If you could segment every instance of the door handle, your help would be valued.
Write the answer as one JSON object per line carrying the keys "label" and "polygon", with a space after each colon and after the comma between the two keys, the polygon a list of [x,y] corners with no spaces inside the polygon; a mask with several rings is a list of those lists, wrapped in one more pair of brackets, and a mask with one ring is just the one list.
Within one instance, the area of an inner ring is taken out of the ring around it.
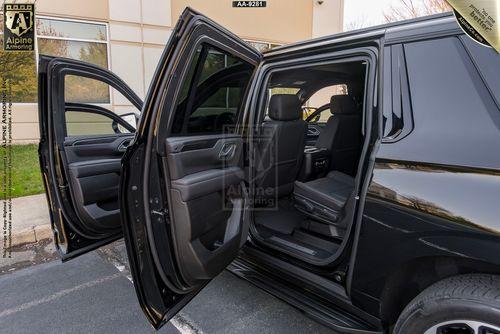
{"label": "door handle", "polygon": [[119,153],[120,152],[125,152],[131,141],[132,140],[123,140],[125,141],[121,142],[117,149]]}
{"label": "door handle", "polygon": [[236,148],[236,144],[234,143],[225,143],[220,150],[218,156],[220,160],[229,160],[233,158],[235,154]]}

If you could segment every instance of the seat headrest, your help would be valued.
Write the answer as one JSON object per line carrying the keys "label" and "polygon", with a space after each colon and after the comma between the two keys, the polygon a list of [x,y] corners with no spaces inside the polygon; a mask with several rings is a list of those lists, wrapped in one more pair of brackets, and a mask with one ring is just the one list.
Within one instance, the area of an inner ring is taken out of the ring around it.
{"label": "seat headrest", "polygon": [[268,112],[268,116],[273,120],[286,121],[301,119],[303,114],[299,99],[296,95],[290,94],[276,94],[271,96]]}
{"label": "seat headrest", "polygon": [[331,97],[330,104],[330,110],[332,114],[352,114],[356,113],[357,107],[356,109],[356,104],[352,97],[348,95],[335,95]]}

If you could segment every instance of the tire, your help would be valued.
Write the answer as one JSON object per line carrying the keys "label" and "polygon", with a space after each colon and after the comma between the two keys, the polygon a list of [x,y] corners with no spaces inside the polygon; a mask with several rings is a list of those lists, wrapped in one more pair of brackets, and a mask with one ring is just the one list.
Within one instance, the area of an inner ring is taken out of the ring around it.
{"label": "tire", "polygon": [[411,334],[470,333],[480,333],[478,329],[481,325],[493,330],[492,333],[500,333],[500,276],[481,274],[471,274],[452,277],[438,282],[423,291],[407,305],[399,317],[394,328],[393,334]]}

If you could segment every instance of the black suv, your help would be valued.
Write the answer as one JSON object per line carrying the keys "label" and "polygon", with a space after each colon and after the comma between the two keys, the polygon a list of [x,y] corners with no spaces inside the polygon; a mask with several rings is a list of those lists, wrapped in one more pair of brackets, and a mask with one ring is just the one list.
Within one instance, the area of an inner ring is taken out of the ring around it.
{"label": "black suv", "polygon": [[[297,307],[340,333],[500,333],[500,57],[490,48],[478,44],[461,31],[452,15],[441,15],[350,32],[281,47],[262,54],[225,29],[191,9],[185,9],[163,53],[144,102],[114,74],[96,66],[74,60],[41,56],[39,67],[40,158],[56,245],[64,261],[121,238],[125,239],[134,285],[143,311],[156,329],[162,326],[225,268]],[[119,115],[108,106],[74,98],[75,89],[95,95],[97,85],[105,85],[113,95],[127,100],[142,113]]]}

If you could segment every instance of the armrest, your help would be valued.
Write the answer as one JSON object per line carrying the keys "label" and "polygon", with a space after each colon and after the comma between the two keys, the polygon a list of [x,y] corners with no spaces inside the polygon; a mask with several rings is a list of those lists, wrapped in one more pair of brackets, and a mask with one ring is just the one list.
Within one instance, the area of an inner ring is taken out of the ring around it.
{"label": "armrest", "polygon": [[211,169],[206,171],[194,173],[173,181],[171,182],[172,188],[179,191],[183,201],[187,201],[212,193],[220,191],[231,185],[237,184],[243,180],[243,171],[238,167],[230,167],[223,169]]}

